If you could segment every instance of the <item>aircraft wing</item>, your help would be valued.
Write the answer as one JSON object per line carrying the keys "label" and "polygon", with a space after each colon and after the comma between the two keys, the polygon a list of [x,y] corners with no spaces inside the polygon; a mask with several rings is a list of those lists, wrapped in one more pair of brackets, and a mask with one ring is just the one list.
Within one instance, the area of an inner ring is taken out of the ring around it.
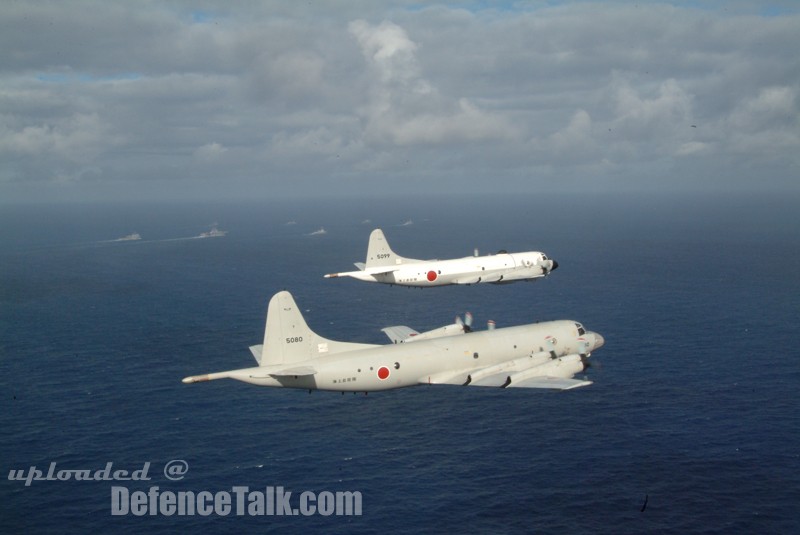
{"label": "aircraft wing", "polygon": [[[367,268],[357,271],[334,273],[324,275],[324,278],[351,277],[363,280],[369,280],[369,277],[390,273],[400,270],[400,267],[392,266],[379,267]],[[355,265],[360,268],[358,264]]]}
{"label": "aircraft wing", "polygon": [[454,279],[452,282],[455,284],[464,285],[477,284],[483,279],[479,276],[466,276],[458,279]]}
{"label": "aircraft wing", "polygon": [[433,385],[437,384],[458,385],[465,385],[469,377],[469,370],[462,370],[457,372],[449,371],[422,378],[419,382],[419,384],[426,384]]}
{"label": "aircraft wing", "polygon": [[502,388],[534,388],[558,390],[565,390],[590,385],[592,381],[574,379],[570,377],[560,377],[548,374],[550,370],[541,370],[541,374],[536,374],[536,369],[547,364],[524,368],[520,370],[513,360],[509,362],[487,367],[445,372],[420,379],[420,384],[439,384],[462,385]]}
{"label": "aircraft wing", "polygon": [[592,381],[546,376],[527,378],[516,382],[512,381],[507,387],[536,388],[564,390],[590,385]]}
{"label": "aircraft wing", "polygon": [[503,372],[486,377],[474,382],[469,383],[470,386],[482,386],[512,388],[537,388],[544,389],[565,390],[590,385],[591,381],[573,379],[548,376],[540,376],[514,380],[514,375],[507,372]]}
{"label": "aircraft wing", "polygon": [[436,338],[451,336],[465,333],[465,328],[463,324],[454,323],[443,327],[420,333],[406,326],[393,326],[382,329],[392,341],[394,343],[407,343]]}
{"label": "aircraft wing", "polygon": [[[545,376],[529,378],[516,381],[512,381],[507,385],[510,373],[503,373],[487,377],[475,382],[470,382],[468,386],[478,386],[516,388],[535,388],[557,390],[567,390],[592,384],[591,381]],[[433,384],[466,385],[469,376],[469,372],[452,373],[442,374],[421,380],[419,384]]]}
{"label": "aircraft wing", "polygon": [[419,334],[420,333],[406,326],[392,326],[381,329],[389,338],[394,343],[401,343],[410,338]]}

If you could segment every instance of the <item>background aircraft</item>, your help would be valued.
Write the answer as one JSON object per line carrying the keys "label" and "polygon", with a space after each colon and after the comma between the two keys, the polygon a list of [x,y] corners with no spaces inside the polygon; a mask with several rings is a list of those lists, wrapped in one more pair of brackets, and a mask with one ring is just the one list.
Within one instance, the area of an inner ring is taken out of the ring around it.
{"label": "background aircraft", "polygon": [[503,283],[537,279],[545,276],[558,267],[558,263],[540,252],[508,253],[502,250],[495,255],[477,256],[477,250],[475,256],[448,260],[421,260],[402,257],[393,252],[381,229],[376,229],[370,234],[366,262],[355,264],[359,271],[326,274],[324,278],[351,277],[364,281],[420,287],[438,286],[454,284]]}
{"label": "background aircraft", "polygon": [[573,379],[574,375],[587,369],[590,353],[604,344],[603,336],[585,330],[580,323],[565,320],[545,322],[476,332],[466,328],[464,321],[422,334],[404,326],[384,329],[394,344],[380,345],[341,342],[322,338],[309,328],[290,293],[283,291],[274,295],[269,303],[263,344],[250,348],[259,366],[183,378],[184,384],[227,378],[262,386],[358,392],[380,391],[422,384],[438,384],[559,389],[564,390],[591,384],[588,380]]}

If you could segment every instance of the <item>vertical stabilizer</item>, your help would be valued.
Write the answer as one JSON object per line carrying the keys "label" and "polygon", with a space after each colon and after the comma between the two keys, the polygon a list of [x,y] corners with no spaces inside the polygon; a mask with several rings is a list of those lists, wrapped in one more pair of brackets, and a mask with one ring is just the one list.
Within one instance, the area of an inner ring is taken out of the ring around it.
{"label": "vertical stabilizer", "polygon": [[310,360],[330,354],[375,346],[364,344],[341,342],[326,339],[316,334],[309,328],[291,294],[287,291],[281,291],[273,296],[269,303],[263,344],[259,366],[287,365]]}
{"label": "vertical stabilizer", "polygon": [[316,336],[306,323],[291,294],[286,291],[281,291],[273,296],[269,303],[260,365],[289,364],[307,360],[316,355],[316,349],[312,352],[311,344]]}
{"label": "vertical stabilizer", "polygon": [[393,266],[407,262],[416,261],[414,260],[402,257],[396,254],[390,247],[381,229],[374,229],[370,235],[366,261],[366,268],[389,266]]}

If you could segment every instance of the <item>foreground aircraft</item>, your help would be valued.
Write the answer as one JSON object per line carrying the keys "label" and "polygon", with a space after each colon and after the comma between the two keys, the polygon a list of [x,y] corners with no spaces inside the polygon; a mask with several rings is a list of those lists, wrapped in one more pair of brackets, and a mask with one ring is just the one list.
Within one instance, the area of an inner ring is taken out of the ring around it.
{"label": "foreground aircraft", "polygon": [[386,390],[422,384],[445,384],[480,386],[541,388],[563,390],[589,385],[591,381],[572,378],[587,368],[590,353],[604,344],[603,336],[585,330],[580,323],[564,320],[494,329],[491,321],[488,330],[475,332],[469,327],[471,319],[421,334],[403,325],[383,329],[394,343],[385,345],[340,342],[322,338],[309,328],[290,293],[283,291],[274,295],[269,303],[263,344],[250,348],[259,366],[183,378],[184,384],[227,378],[262,386],[341,391],[364,392]]}
{"label": "foreground aircraft", "polygon": [[507,253],[504,249],[494,255],[478,256],[477,250],[475,256],[448,260],[420,260],[401,257],[392,251],[381,229],[376,229],[370,234],[366,262],[355,264],[359,271],[326,274],[324,278],[351,277],[365,281],[419,287],[439,286],[454,284],[467,285],[481,283],[493,283],[497,284],[536,279],[547,275],[558,267],[558,263],[540,252]]}

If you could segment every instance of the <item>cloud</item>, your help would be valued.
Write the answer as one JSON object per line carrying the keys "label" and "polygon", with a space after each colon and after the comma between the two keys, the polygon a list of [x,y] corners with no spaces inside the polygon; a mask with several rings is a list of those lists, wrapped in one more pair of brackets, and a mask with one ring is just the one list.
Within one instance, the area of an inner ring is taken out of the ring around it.
{"label": "cloud", "polygon": [[378,25],[372,26],[363,20],[356,20],[349,23],[348,29],[358,41],[364,55],[370,65],[378,75],[380,84],[384,86],[401,86],[414,93],[425,94],[430,93],[431,89],[427,82],[421,77],[415,55],[418,46],[410,40],[404,29],[397,25],[388,21],[384,21]]}
{"label": "cloud", "polygon": [[592,137],[592,121],[589,113],[584,110],[580,109],[575,112],[567,126],[563,129],[550,136],[550,142],[552,150],[562,153],[589,149],[587,148],[594,143]]}
{"label": "cloud", "polygon": [[197,148],[194,152],[194,157],[203,162],[211,162],[219,160],[228,150],[227,148],[216,142],[213,142]]}
{"label": "cloud", "polygon": [[419,47],[409,38],[405,30],[397,25],[386,21],[374,26],[360,19],[349,23],[349,30],[357,40],[374,78],[370,82],[370,103],[361,110],[367,124],[365,133],[368,142],[403,145],[428,144],[442,144],[506,139],[517,133],[517,129],[503,116],[485,111],[463,96],[442,94],[433,84],[423,77],[415,55]]}
{"label": "cloud", "polygon": [[797,94],[798,87],[783,86],[781,87],[770,87],[762,88],[757,96],[743,99],[730,114],[728,121],[731,127],[738,128],[760,129],[767,128],[776,123],[796,126],[795,120],[798,116]]}
{"label": "cloud", "polygon": [[800,146],[797,64],[794,51],[800,48],[800,14],[792,7],[763,14],[763,3],[659,2],[641,4],[619,1],[553,4],[459,5],[364,2],[341,5],[265,2],[237,4],[205,3],[201,12],[187,2],[133,4],[84,0],[75,3],[10,1],[0,13],[0,157],[0,197],[8,202],[6,184],[30,184],[31,195],[46,194],[50,182],[90,187],[102,181],[111,197],[118,183],[132,191],[145,179],[152,194],[179,190],[171,184],[192,176],[196,194],[216,198],[222,193],[244,197],[280,193],[407,190],[422,182],[431,190],[449,191],[469,185],[471,191],[502,189],[529,191],[538,187],[636,187],[644,182],[660,189],[741,186],[797,189]]}
{"label": "cloud", "polygon": [[624,129],[632,135],[638,135],[658,129],[684,127],[692,121],[691,95],[674,79],[668,79],[662,82],[654,89],[649,97],[643,95],[626,80],[618,79],[613,84],[616,102],[616,116],[613,123],[617,128]]}
{"label": "cloud", "polygon": [[0,152],[37,157],[57,157],[73,162],[90,162],[110,141],[107,136],[107,128],[96,113],[90,114],[76,114],[59,120],[52,124],[27,125],[16,131],[7,127],[0,128]]}
{"label": "cloud", "polygon": [[688,142],[680,145],[677,150],[676,153],[677,156],[687,156],[704,153],[710,151],[710,145],[706,143],[700,142]]}

